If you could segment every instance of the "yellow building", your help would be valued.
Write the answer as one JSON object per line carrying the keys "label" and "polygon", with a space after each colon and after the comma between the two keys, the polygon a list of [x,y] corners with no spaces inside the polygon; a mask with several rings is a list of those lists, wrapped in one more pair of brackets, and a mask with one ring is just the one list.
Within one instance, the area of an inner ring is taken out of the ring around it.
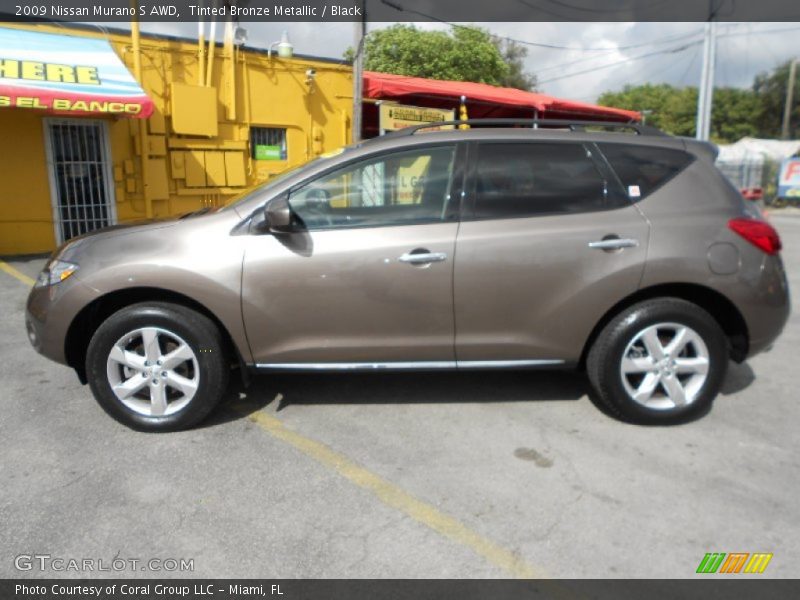
{"label": "yellow building", "polygon": [[337,61],[297,56],[285,58],[269,52],[236,46],[228,28],[225,41],[201,46],[197,41],[142,34],[140,40],[125,31],[104,32],[90,27],[23,24],[4,25],[2,29],[107,41],[153,103],[153,114],[147,119],[136,118],[124,105],[92,105],[99,113],[76,116],[30,98],[18,98],[16,103],[3,96],[2,84],[15,85],[11,77],[28,77],[76,84],[81,76],[91,83],[93,73],[80,65],[47,65],[25,60],[25,48],[0,46],[0,134],[4,143],[0,167],[0,255],[40,253],[52,250],[65,239],[112,223],[185,213],[203,207],[220,205],[275,174],[349,142],[352,110],[352,67]]}

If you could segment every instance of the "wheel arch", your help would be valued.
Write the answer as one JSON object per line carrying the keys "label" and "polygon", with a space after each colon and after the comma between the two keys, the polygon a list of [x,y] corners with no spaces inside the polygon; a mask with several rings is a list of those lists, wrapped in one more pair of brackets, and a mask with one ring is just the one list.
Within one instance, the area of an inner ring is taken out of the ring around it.
{"label": "wheel arch", "polygon": [[[228,329],[214,313],[201,303],[189,297],[174,291],[155,287],[135,287],[112,291],[97,298],[83,308],[71,322],[66,334],[64,350],[67,364],[76,371],[82,384],[86,384],[85,360],[89,343],[97,328],[112,314],[130,305],[148,301],[173,303],[193,310],[209,318],[218,328],[222,336],[227,356],[238,363],[240,367],[244,367],[244,361]],[[241,368],[242,376],[246,378],[246,369]]]}
{"label": "wheel arch", "polygon": [[737,362],[741,362],[747,357],[749,349],[749,332],[743,316],[736,306],[724,295],[706,286],[688,283],[666,283],[644,288],[628,296],[609,309],[598,322],[592,330],[584,345],[579,362],[581,368],[585,367],[588,353],[603,328],[620,312],[637,303],[654,298],[667,297],[679,298],[693,303],[707,311],[718,323],[728,339],[730,357]]}

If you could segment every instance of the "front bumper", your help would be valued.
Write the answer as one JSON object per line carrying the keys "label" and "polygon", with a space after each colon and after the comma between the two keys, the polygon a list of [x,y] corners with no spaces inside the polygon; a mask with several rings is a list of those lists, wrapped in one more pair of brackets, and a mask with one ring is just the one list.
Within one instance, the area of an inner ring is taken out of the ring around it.
{"label": "front bumper", "polygon": [[66,354],[66,342],[70,327],[81,310],[98,296],[97,292],[80,281],[77,274],[62,282],[48,287],[34,287],[29,294],[26,305],[25,324],[29,340],[35,350],[46,357],[62,364],[68,364]]}

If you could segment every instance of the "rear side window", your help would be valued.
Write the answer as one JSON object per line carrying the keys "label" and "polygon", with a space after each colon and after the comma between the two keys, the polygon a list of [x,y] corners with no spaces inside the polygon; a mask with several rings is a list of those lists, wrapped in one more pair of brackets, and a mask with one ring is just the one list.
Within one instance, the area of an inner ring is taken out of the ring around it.
{"label": "rear side window", "polygon": [[620,179],[632,200],[636,200],[646,196],[671,179],[689,165],[693,159],[691,155],[681,150],[624,144],[606,143],[599,143],[599,147]]}
{"label": "rear side window", "polygon": [[496,219],[522,217],[546,214],[586,212],[616,207],[629,202],[618,193],[617,185],[610,186],[598,167],[588,148],[578,143],[484,143],[479,145],[475,179],[475,217],[481,219],[492,218]]}

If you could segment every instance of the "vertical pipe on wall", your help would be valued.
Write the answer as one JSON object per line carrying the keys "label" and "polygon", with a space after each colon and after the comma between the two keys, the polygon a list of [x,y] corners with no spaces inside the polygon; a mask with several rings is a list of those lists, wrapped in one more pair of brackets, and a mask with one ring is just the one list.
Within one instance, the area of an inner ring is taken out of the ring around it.
{"label": "vertical pipe on wall", "polygon": [[227,116],[228,120],[235,121],[237,116],[236,105],[236,67],[233,24],[231,20],[227,20],[225,28],[224,45],[228,67],[228,71],[226,75],[227,97]]}
{"label": "vertical pipe on wall", "polygon": [[214,59],[214,54],[216,43],[215,39],[216,35],[216,21],[215,19],[210,22],[210,27],[208,45],[208,52],[206,78],[205,85],[210,87],[212,84],[212,79]]}
{"label": "vertical pipe on wall", "polygon": [[[146,174],[147,168],[147,131],[145,119],[138,119],[139,156],[140,158],[140,176],[142,187],[142,197],[144,198],[146,218],[153,218],[153,213],[152,200],[147,192],[147,178]],[[143,82],[140,40],[140,30],[138,16],[138,0],[131,0],[131,6],[134,12],[134,17],[131,23],[131,30],[132,44],[134,59],[134,76],[143,89],[147,89]]]}
{"label": "vertical pipe on wall", "polygon": [[[134,74],[140,84],[141,82],[142,71],[141,66],[140,30],[138,16],[135,16],[131,23],[131,31],[134,66]],[[135,9],[137,4],[136,0],[132,0],[131,4]],[[138,15],[138,10],[136,14]]]}
{"label": "vertical pipe on wall", "polygon": [[361,4],[363,16],[361,20],[353,23],[354,27],[354,45],[355,53],[353,65],[353,110],[351,142],[355,143],[361,140],[363,126],[362,119],[363,99],[362,101],[363,91],[364,41],[367,26],[366,15],[366,8],[363,2]]}
{"label": "vertical pipe on wall", "polygon": [[[205,25],[203,21],[198,21],[198,75],[197,82],[199,86],[204,86],[204,80],[205,64],[204,57],[205,57],[204,36]],[[202,8],[202,0],[200,0],[200,5]]]}
{"label": "vertical pipe on wall", "polygon": [[244,123],[246,127],[248,144],[248,151],[246,156],[247,166],[247,172],[250,177],[254,177],[253,161],[252,157],[253,151],[250,145],[250,128],[252,120],[251,113],[250,87],[249,70],[247,62],[247,52],[242,52],[242,59],[243,66],[242,73],[244,101]]}

